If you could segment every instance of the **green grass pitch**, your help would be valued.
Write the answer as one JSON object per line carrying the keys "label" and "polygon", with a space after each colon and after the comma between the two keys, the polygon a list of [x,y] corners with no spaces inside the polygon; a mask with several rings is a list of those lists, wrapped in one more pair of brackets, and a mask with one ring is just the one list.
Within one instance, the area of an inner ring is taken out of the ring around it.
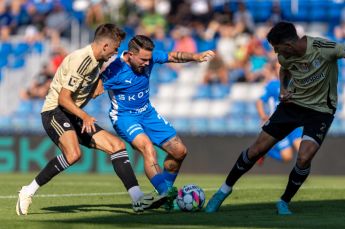
{"label": "green grass pitch", "polygon": [[[28,229],[33,228],[58,229],[67,228],[151,228],[256,228],[345,228],[345,176],[317,176],[312,174],[295,197],[289,208],[295,213],[291,216],[277,216],[275,210],[275,202],[279,197],[285,187],[288,175],[282,176],[258,176],[248,175],[243,177],[237,184],[232,194],[223,204],[219,212],[214,214],[209,214],[202,212],[191,213],[181,212],[172,212],[168,213],[161,209],[149,211],[139,215],[132,213],[129,197],[119,179],[114,175],[104,175],[86,174],[80,175],[62,174],[55,178],[47,185],[41,188],[34,199],[29,215],[22,217],[18,217],[15,212],[16,196],[20,186],[29,183],[33,178],[35,174],[0,174],[0,228],[24,228]],[[181,174],[176,181],[176,186],[180,187],[189,183],[197,184],[204,189],[207,200],[224,180],[226,175],[191,175]],[[148,192],[152,191],[152,187],[144,176],[139,176],[138,179],[143,191]]]}

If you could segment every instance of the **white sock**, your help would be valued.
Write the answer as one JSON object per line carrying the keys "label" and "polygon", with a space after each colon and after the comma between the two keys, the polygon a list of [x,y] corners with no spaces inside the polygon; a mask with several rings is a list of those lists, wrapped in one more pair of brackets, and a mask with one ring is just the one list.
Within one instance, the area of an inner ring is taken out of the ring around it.
{"label": "white sock", "polygon": [[139,186],[133,186],[132,188],[128,189],[128,192],[133,202],[136,202],[137,201],[144,195]]}
{"label": "white sock", "polygon": [[230,193],[232,189],[233,188],[229,186],[225,183],[224,182],[220,188],[221,191],[226,194]]}
{"label": "white sock", "polygon": [[24,187],[24,191],[28,194],[32,196],[34,195],[39,188],[40,187],[37,183],[35,179],[29,184],[30,185]]}

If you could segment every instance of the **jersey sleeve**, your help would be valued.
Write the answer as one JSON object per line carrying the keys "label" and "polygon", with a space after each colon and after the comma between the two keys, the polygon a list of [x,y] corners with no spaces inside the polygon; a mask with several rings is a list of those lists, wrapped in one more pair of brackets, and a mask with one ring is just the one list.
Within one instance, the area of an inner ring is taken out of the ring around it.
{"label": "jersey sleeve", "polygon": [[168,62],[168,53],[163,51],[157,50],[158,51],[153,51],[152,56],[153,63],[158,63],[163,64]]}
{"label": "jersey sleeve", "polygon": [[344,58],[345,56],[345,44],[335,43],[334,41],[334,46],[326,47],[322,47],[322,53],[326,58],[327,59],[337,59]]}
{"label": "jersey sleeve", "polygon": [[62,83],[62,87],[71,91],[74,92],[80,87],[83,81],[84,77],[81,73],[82,73],[83,67],[85,65],[84,61],[81,60],[76,58],[71,58],[67,68],[63,71],[65,71],[65,79]]}

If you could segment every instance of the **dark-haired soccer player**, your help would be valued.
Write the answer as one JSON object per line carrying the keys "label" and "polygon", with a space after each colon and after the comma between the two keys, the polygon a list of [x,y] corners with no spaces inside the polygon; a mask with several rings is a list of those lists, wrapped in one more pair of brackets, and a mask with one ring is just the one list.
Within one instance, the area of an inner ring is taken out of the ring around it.
{"label": "dark-haired soccer player", "polygon": [[[206,212],[213,212],[217,211],[224,200],[232,191],[234,185],[239,178],[245,173],[250,170],[257,160],[268,152],[277,142],[285,137],[294,129],[301,126],[303,127],[303,135],[296,163],[290,174],[287,186],[276,206],[279,215],[287,215],[292,214],[288,207],[288,204],[309,175],[311,166],[311,162],[316,153],[319,149],[333,120],[336,109],[337,101],[337,82],[338,76],[337,59],[345,57],[345,45],[319,38],[307,36],[298,37],[295,27],[292,23],[286,22],[279,22],[270,30],[267,36],[268,41],[273,47],[278,56],[278,60],[281,65],[280,74],[279,72],[281,82],[280,97],[281,102],[270,118],[263,127],[261,132],[253,145],[243,151],[227,177],[225,182],[209,201],[206,208]],[[283,82],[287,81],[290,78],[287,88]]]}
{"label": "dark-haired soccer player", "polygon": [[51,84],[50,89],[43,106],[41,115],[44,128],[51,139],[61,150],[62,154],[52,159],[30,184],[21,188],[16,207],[16,211],[18,215],[26,215],[34,194],[39,188],[47,183],[55,176],[79,160],[81,156],[80,144],[87,147],[101,150],[109,154],[115,171],[126,187],[133,202],[133,211],[141,211],[145,208],[151,208],[153,203],[157,203],[161,199],[155,199],[150,196],[143,195],[140,189],[127,155],[124,142],[119,139],[95,124],[96,119],[85,112],[82,109],[91,99],[103,93],[102,81],[98,78],[103,63],[109,60],[110,57],[117,53],[120,42],[125,38],[125,33],[113,24],[103,24],[96,29],[94,40],[91,44],[68,55],[59,67]]}
{"label": "dark-haired soccer player", "polygon": [[[215,55],[213,51],[207,51],[200,53],[172,52],[168,53],[162,51],[154,50],[154,45],[151,39],[142,35],[137,35],[130,40],[128,47],[128,51],[123,52],[114,62],[112,62],[102,74],[102,77],[105,89],[109,90],[111,101],[110,117],[117,134],[130,143],[144,156],[144,167],[146,175],[159,194],[168,196],[167,209],[172,208],[172,200],[176,198],[175,188],[172,187],[179,171],[181,165],[187,153],[186,147],[177,135],[175,130],[168,121],[163,118],[155,109],[152,105],[149,99],[149,83],[151,70],[156,63],[162,64],[168,62],[183,63],[191,61],[202,62],[206,61]],[[163,172],[158,164],[154,144],[164,149],[168,154],[164,162],[164,168]]]}

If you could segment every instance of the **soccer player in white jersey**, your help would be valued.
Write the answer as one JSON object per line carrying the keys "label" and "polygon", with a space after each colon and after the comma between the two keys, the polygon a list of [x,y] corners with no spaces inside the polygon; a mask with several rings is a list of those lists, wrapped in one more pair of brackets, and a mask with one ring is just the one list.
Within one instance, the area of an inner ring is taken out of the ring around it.
{"label": "soccer player in white jersey", "polygon": [[121,140],[100,127],[95,123],[96,119],[85,112],[82,108],[93,98],[103,93],[103,89],[102,82],[99,77],[100,71],[104,62],[108,61],[113,55],[117,54],[120,43],[125,38],[125,33],[113,24],[103,24],[96,29],[94,39],[92,43],[81,49],[75,51],[67,56],[59,67],[50,86],[50,90],[45,100],[41,113],[43,126],[47,134],[60,149],[62,153],[51,160],[29,185],[23,186],[19,193],[16,209],[17,215],[26,215],[34,195],[39,188],[49,182],[52,178],[78,161],[82,155],[79,144],[81,144],[87,147],[101,150],[109,154],[115,171],[122,181],[128,191],[133,203],[133,211],[138,212],[144,209],[156,207],[164,202],[164,198],[159,197],[153,198],[142,193],[130,163],[128,163],[128,155],[125,148],[125,143]]}
{"label": "soccer player in white jersey", "polygon": [[280,102],[276,110],[262,128],[262,130],[255,142],[241,153],[238,159],[220,189],[215,193],[206,206],[206,212],[216,212],[226,197],[230,195],[234,185],[241,176],[251,169],[257,160],[268,152],[276,143],[298,127],[303,127],[302,141],[298,153],[296,163],[289,176],[288,183],[284,192],[276,204],[277,211],[279,215],[288,215],[292,214],[288,205],[310,173],[312,159],[320,148],[323,141],[333,121],[337,103],[337,90],[338,72],[337,59],[345,57],[345,45],[330,41],[325,39],[308,36],[298,37],[294,24],[287,22],[279,22],[270,30],[267,36],[268,41],[273,47],[278,56],[278,60],[281,66],[279,74],[281,83],[280,90]]}

